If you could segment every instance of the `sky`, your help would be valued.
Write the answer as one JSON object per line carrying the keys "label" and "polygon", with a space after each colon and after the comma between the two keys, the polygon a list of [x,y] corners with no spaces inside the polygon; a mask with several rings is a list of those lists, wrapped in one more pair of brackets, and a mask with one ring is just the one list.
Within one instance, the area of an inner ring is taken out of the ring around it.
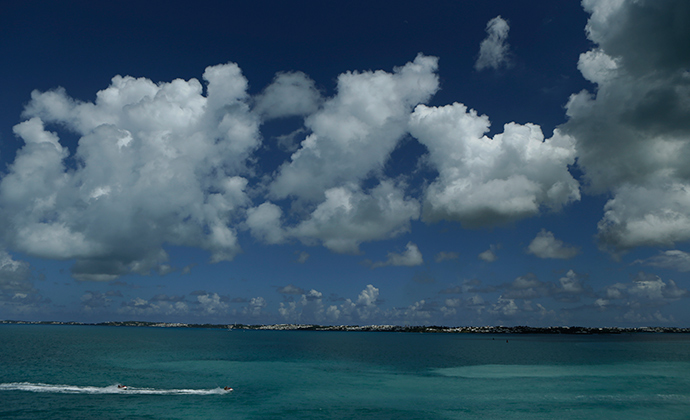
{"label": "sky", "polygon": [[126,1],[108,2],[0,1],[0,156],[0,319],[97,322],[127,320],[202,323],[369,325],[689,326],[690,314],[690,5],[686,0],[443,1],[351,2],[311,1]]}

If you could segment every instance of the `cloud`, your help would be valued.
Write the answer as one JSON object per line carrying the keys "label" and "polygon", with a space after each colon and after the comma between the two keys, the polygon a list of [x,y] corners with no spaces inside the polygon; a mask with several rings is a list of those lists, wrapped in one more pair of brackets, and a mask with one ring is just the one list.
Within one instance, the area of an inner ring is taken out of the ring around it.
{"label": "cloud", "polygon": [[478,258],[486,262],[493,262],[497,260],[498,258],[496,254],[495,255],[495,250],[499,248],[500,247],[491,244],[489,249],[483,252],[478,255]]}
{"label": "cloud", "polygon": [[265,202],[257,207],[251,208],[247,210],[247,214],[246,223],[254,237],[268,244],[278,244],[283,243],[286,239],[286,234],[281,225],[282,210],[276,205],[269,202]]}
{"label": "cloud", "polygon": [[514,316],[519,312],[519,308],[514,299],[508,299],[500,297],[495,304],[492,305],[490,312],[502,316],[506,316],[510,317]]}
{"label": "cloud", "polygon": [[636,297],[652,301],[669,301],[678,299],[688,295],[688,290],[679,288],[674,281],[669,279],[666,283],[658,276],[640,272],[636,277],[628,288],[628,292]]}
{"label": "cloud", "polygon": [[581,280],[573,270],[569,270],[563,278],[562,276],[559,280],[562,290],[566,293],[578,294],[584,292],[584,287]]}
{"label": "cloud", "polygon": [[570,259],[576,256],[579,252],[578,248],[564,244],[564,242],[555,238],[552,232],[542,229],[532,241],[528,247],[527,252],[541,258],[564,259]]}
{"label": "cloud", "polygon": [[617,320],[636,324],[667,323],[674,321],[672,316],[667,318],[662,315],[658,308],[690,296],[688,290],[680,287],[671,279],[664,281],[657,275],[640,272],[628,283],[617,283],[607,287],[599,293],[599,297],[595,301],[593,307],[600,311],[609,311],[614,314]]}
{"label": "cloud", "polygon": [[679,271],[680,272],[686,272],[690,271],[690,254],[679,250],[669,250],[667,251],[662,251],[657,255],[644,260],[636,260],[633,264],[641,264]]}
{"label": "cloud", "polygon": [[404,309],[400,315],[404,317],[408,322],[415,322],[420,324],[424,324],[429,322],[438,310],[433,303],[427,302],[424,300],[420,300],[411,305]]}
{"label": "cloud", "polygon": [[287,235],[297,238],[307,244],[319,241],[326,247],[334,252],[355,254],[359,254],[359,244],[363,242],[392,238],[410,230],[410,220],[418,218],[419,212],[419,205],[417,201],[406,197],[402,187],[388,181],[382,181],[379,185],[368,191],[364,191],[357,186],[351,185],[329,189],[325,193],[325,198],[306,219],[295,226],[287,228]]}
{"label": "cloud", "polygon": [[387,266],[405,266],[409,267],[416,266],[423,264],[423,257],[417,246],[413,242],[408,242],[406,246],[406,250],[401,254],[390,252],[387,256],[387,260],[382,262],[376,262],[371,265],[371,268],[377,268]]}
{"label": "cloud", "polygon": [[[205,95],[201,83],[194,79],[155,84],[149,79],[115,76],[108,88],[97,92],[95,102],[83,102],[70,98],[63,89],[42,92],[34,91],[23,115],[27,120],[15,126],[14,131],[25,142],[0,183],[0,220],[5,228],[4,240],[12,248],[36,257],[58,259],[77,259],[72,274],[80,280],[111,280],[128,273],[145,274],[162,266],[168,258],[162,245],[170,244],[199,247],[209,251],[213,262],[231,260],[240,250],[235,230],[229,223],[230,218],[250,203],[245,191],[248,180],[241,175],[246,169],[246,157],[259,146],[258,120],[249,110],[246,80],[237,66],[231,63],[207,68],[203,76],[207,84]],[[57,134],[46,129],[46,123],[61,127],[81,136],[74,155],[61,144]],[[77,162],[73,168],[68,168],[68,158]]]}
{"label": "cloud", "polygon": [[28,262],[16,260],[4,250],[0,250],[0,309],[7,313],[18,314],[33,312],[39,309],[45,310],[46,304],[50,303],[49,299],[44,298],[34,286],[32,268]]}
{"label": "cloud", "polygon": [[201,307],[204,315],[223,314],[227,312],[228,308],[228,304],[222,300],[220,296],[216,293],[209,294],[201,295],[197,296],[197,300]]}
{"label": "cloud", "polygon": [[483,135],[490,129],[488,117],[479,115],[462,104],[455,103],[441,107],[416,106],[410,120],[410,133],[429,149],[429,162],[439,173],[438,178],[431,183],[425,193],[422,217],[425,222],[434,222],[442,220],[458,221],[467,227],[480,227],[500,225],[538,214],[543,206],[557,211],[564,205],[580,199],[579,184],[568,171],[568,165],[573,165],[576,153],[573,139],[556,130],[553,137],[545,140],[540,127],[532,124],[523,125],[512,123],[504,125],[504,133],[495,135],[493,139]]}
{"label": "cloud", "polygon": [[325,200],[315,207],[313,211],[293,226],[284,226],[284,216],[280,207],[268,201],[255,208],[249,209],[246,224],[254,237],[272,244],[284,242],[291,238],[295,238],[310,246],[320,241],[326,248],[338,253],[359,254],[359,245],[363,242],[392,238],[410,230],[410,221],[419,217],[419,202],[405,196],[403,185],[397,185],[390,181],[382,181],[368,192],[352,184],[341,187],[335,187],[324,192]]}
{"label": "cloud", "polygon": [[371,285],[367,285],[365,289],[361,291],[356,301],[346,298],[342,304],[326,306],[323,302],[323,293],[313,289],[308,292],[302,291],[300,299],[289,302],[281,302],[278,311],[284,321],[298,323],[316,323],[331,322],[348,323],[371,322],[377,316],[381,315],[378,304],[379,289]]}
{"label": "cloud", "polygon": [[300,299],[296,301],[284,303],[280,303],[279,312],[282,317],[289,322],[302,323],[322,323],[325,319],[325,309],[322,298],[324,294],[312,288],[309,292],[303,292]]}
{"label": "cloud", "polygon": [[473,292],[472,293],[480,291],[481,282],[475,278],[471,280],[463,280],[462,284],[457,286],[452,286],[445,289],[439,291],[439,294],[457,294],[469,292]]}
{"label": "cloud", "polygon": [[300,295],[305,293],[306,292],[302,289],[292,284],[283,287],[277,288],[277,292],[281,294],[292,295]]}
{"label": "cloud", "polygon": [[123,302],[117,311],[120,314],[132,316],[158,316],[162,315],[171,316],[186,316],[190,314],[190,306],[187,302],[170,300],[147,300],[137,297],[128,302]]}
{"label": "cloud", "polygon": [[440,251],[435,257],[435,261],[438,263],[449,260],[454,260],[459,258],[459,257],[458,253],[452,252],[448,252]]}
{"label": "cloud", "polygon": [[479,315],[487,309],[487,302],[478,294],[473,294],[466,298],[451,298],[445,299],[443,304],[439,309],[445,318],[457,316],[459,310],[466,308],[469,309]]}
{"label": "cloud", "polygon": [[553,294],[554,288],[552,283],[544,282],[540,281],[535,275],[531,274],[517,277],[513,282],[504,286],[506,290],[501,296],[506,299],[514,300],[517,299],[533,299],[550,296]]}
{"label": "cloud", "polygon": [[251,319],[259,319],[263,315],[264,309],[267,305],[266,300],[262,297],[254,297],[256,298],[251,298],[247,305],[241,309],[241,314],[250,318]]}
{"label": "cloud", "polygon": [[557,300],[565,302],[579,302],[583,296],[595,296],[590,287],[585,284],[583,276],[579,275],[573,270],[571,268],[564,276],[559,278],[559,286],[555,290],[554,296]]}
{"label": "cloud", "polygon": [[426,101],[438,90],[437,58],[419,54],[412,63],[394,69],[393,74],[382,71],[348,72],[338,76],[337,95],[327,100],[320,109],[305,120],[305,125],[311,132],[291,158],[290,162],[283,164],[270,187],[270,195],[278,200],[290,196],[313,201],[322,201],[326,191],[348,183],[358,183],[373,172],[381,170],[392,151],[405,133],[408,114],[415,105]]}
{"label": "cloud", "polygon": [[479,71],[488,68],[498,69],[502,66],[508,66],[510,63],[508,56],[508,52],[509,46],[506,41],[508,36],[509,28],[509,23],[499,15],[488,22],[486,26],[487,37],[481,42],[480,47],[479,56],[475,64],[475,69]]}
{"label": "cloud", "polygon": [[611,192],[612,196],[605,208],[605,214],[598,227],[601,248],[617,254],[639,246],[667,246],[690,239],[689,199],[690,177],[687,162],[690,157],[690,78],[690,4],[681,0],[652,1],[648,0],[630,2],[584,0],[583,5],[590,14],[586,29],[589,39],[596,44],[592,50],[581,55],[578,66],[583,76],[596,85],[595,93],[584,91],[571,96],[565,109],[569,120],[559,129],[577,139],[578,164],[583,171],[588,191],[595,193]]}
{"label": "cloud", "polygon": [[99,292],[91,291],[87,291],[82,295],[81,300],[82,308],[85,312],[92,313],[92,312],[106,309],[110,307],[112,303],[112,299],[109,299],[107,295]]}
{"label": "cloud", "polygon": [[651,178],[646,186],[625,185],[616,189],[615,197],[606,203],[604,216],[598,224],[598,238],[602,249],[618,253],[623,252],[638,246],[673,246],[675,243],[685,241],[690,238],[690,184],[660,180],[655,184]]}
{"label": "cloud", "polygon": [[297,262],[300,264],[304,264],[308,260],[310,256],[311,255],[304,251],[302,251],[298,253],[297,251],[294,253],[298,254],[298,258],[297,258],[296,262]]}
{"label": "cloud", "polygon": [[16,293],[32,293],[35,291],[31,277],[31,267],[29,263],[22,261],[15,260],[3,249],[0,253],[0,292],[4,296],[11,296]]}
{"label": "cloud", "polygon": [[254,98],[255,102],[254,111],[262,115],[265,120],[285,117],[309,115],[317,110],[322,100],[321,96],[315,86],[313,81],[308,76],[301,72],[294,72],[290,73],[280,73],[276,75],[271,85],[265,88],[263,92]]}

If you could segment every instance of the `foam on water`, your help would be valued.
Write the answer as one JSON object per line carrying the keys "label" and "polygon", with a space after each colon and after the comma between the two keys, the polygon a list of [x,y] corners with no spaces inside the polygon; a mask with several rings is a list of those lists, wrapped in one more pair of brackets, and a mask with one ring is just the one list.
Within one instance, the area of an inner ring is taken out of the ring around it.
{"label": "foam on water", "polygon": [[170,389],[138,388],[134,387],[120,388],[116,385],[112,385],[103,387],[54,384],[35,383],[23,382],[5,383],[0,384],[0,391],[24,391],[42,393],[75,394],[133,394],[156,395],[211,395],[226,394],[229,392],[221,388],[207,389]]}

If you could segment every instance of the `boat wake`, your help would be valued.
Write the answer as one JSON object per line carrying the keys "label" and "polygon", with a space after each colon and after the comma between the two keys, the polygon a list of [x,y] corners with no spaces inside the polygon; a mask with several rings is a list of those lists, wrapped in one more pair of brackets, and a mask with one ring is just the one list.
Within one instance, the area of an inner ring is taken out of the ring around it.
{"label": "boat wake", "polygon": [[42,393],[77,394],[133,394],[156,395],[215,395],[229,393],[222,388],[206,389],[165,389],[128,387],[119,387],[115,385],[101,387],[52,384],[20,382],[18,383],[0,383],[0,391],[24,391]]}

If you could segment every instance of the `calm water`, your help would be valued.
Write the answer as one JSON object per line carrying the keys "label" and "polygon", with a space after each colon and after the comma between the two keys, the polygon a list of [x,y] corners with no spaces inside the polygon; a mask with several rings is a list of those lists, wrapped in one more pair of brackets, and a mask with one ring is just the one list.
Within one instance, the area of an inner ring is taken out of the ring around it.
{"label": "calm water", "polygon": [[[686,419],[690,417],[690,334],[654,334],[591,336],[502,335],[212,330],[73,326],[0,325],[0,419],[453,419]],[[233,393],[222,392],[223,386],[233,386]],[[116,384],[127,384],[128,390],[119,390]]]}

